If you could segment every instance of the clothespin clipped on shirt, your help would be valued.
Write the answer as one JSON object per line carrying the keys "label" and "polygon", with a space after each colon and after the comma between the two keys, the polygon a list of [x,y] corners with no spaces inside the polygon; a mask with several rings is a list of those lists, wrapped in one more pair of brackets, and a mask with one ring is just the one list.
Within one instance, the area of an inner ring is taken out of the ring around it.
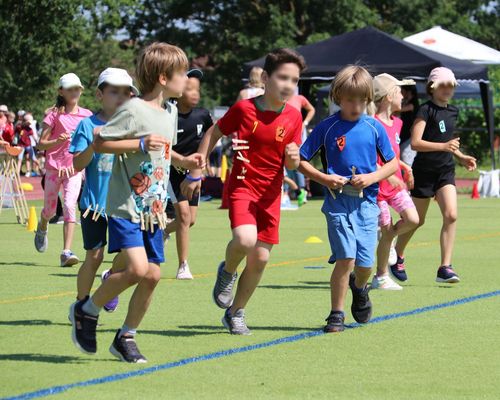
{"label": "clothespin clipped on shirt", "polygon": [[[351,167],[352,175],[351,179],[356,176],[356,167],[354,166]],[[363,190],[364,189],[361,189],[358,194],[359,198],[363,198],[364,197]]]}

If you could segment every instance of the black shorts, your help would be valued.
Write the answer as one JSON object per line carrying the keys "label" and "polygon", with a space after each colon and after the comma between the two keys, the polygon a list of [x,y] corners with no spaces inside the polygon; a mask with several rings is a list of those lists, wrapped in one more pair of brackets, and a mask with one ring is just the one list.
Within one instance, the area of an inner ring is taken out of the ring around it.
{"label": "black shorts", "polygon": [[[183,201],[189,201],[186,197],[182,195],[180,187],[182,182],[185,178],[186,174],[178,171],[174,168],[171,168],[169,181],[168,188],[168,194],[173,204]],[[199,206],[199,194],[195,196],[194,195],[191,201],[188,202],[190,206]]]}
{"label": "black shorts", "polygon": [[222,152],[222,146],[218,146],[213,149],[213,150],[209,156],[210,165],[216,168],[220,168],[221,166]]}
{"label": "black shorts", "polygon": [[101,215],[96,221],[92,220],[93,214],[91,210],[85,219],[82,212],[81,219],[81,225],[84,247],[85,250],[95,250],[104,247],[107,243],[107,230],[108,224],[105,217]]}
{"label": "black shorts", "polygon": [[442,171],[426,171],[415,169],[413,170],[414,180],[414,187],[411,191],[412,197],[419,198],[432,198],[440,188],[450,184],[455,186],[455,168]]}

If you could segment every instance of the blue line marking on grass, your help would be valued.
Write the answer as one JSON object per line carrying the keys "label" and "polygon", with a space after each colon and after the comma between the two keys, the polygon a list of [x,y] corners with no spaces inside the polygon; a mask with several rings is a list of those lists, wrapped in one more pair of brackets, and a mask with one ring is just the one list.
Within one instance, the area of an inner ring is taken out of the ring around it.
{"label": "blue line marking on grass", "polygon": [[[320,330],[316,330],[277,339],[266,342],[235,348],[224,350],[202,355],[183,359],[154,366],[148,368],[110,375],[102,377],[63,385],[55,386],[0,399],[1,400],[20,400],[35,399],[65,392],[71,389],[96,385],[118,381],[139,376],[151,374],[159,371],[171,369],[198,362],[211,360],[260,349],[282,344],[294,342],[322,335],[325,333]],[[468,303],[483,299],[494,297],[500,295],[500,290],[494,291],[458,299],[443,303],[422,307],[407,311],[385,315],[373,318],[368,324],[375,324],[387,321],[411,316]],[[357,328],[364,325],[355,323],[347,325],[350,328]]]}

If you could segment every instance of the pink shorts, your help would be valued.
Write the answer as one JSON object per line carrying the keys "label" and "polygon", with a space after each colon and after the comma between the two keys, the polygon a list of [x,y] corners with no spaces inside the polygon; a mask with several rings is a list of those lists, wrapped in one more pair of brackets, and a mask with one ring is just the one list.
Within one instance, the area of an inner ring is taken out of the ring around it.
{"label": "pink shorts", "polygon": [[380,209],[379,220],[379,226],[386,226],[391,224],[392,220],[390,211],[389,206],[390,206],[399,214],[406,210],[410,208],[414,208],[415,206],[409,194],[406,190],[400,190],[392,199],[386,200],[381,200],[377,202]]}

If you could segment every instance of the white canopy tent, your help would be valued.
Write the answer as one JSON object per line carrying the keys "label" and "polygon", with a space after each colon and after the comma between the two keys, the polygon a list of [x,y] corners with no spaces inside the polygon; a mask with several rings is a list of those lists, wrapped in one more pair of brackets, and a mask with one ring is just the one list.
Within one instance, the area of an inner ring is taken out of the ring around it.
{"label": "white canopy tent", "polygon": [[465,37],[446,30],[436,25],[435,27],[407,37],[404,40],[417,46],[459,59],[473,62],[479,64],[500,64],[500,51]]}

